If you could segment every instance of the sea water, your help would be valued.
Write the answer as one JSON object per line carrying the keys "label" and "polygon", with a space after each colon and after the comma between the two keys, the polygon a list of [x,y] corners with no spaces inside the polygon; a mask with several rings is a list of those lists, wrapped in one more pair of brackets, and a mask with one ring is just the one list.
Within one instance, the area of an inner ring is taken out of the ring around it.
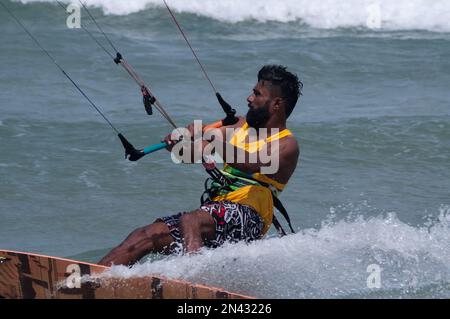
{"label": "sea water", "polygon": [[[247,99],[256,81],[256,74],[263,64],[283,64],[301,77],[305,90],[287,124],[300,143],[299,164],[281,198],[298,233],[279,239],[272,229],[266,239],[254,243],[229,245],[193,256],[150,256],[134,268],[114,267],[109,275],[129,277],[155,273],[265,298],[449,298],[450,290],[450,0],[415,0],[281,1],[273,0],[249,1],[190,1],[172,0],[168,2],[218,90],[241,115],[247,113]],[[126,161],[118,137],[73,86],[2,7],[0,14],[0,248],[47,254],[95,262],[136,228],[152,223],[157,217],[198,208],[206,174],[200,165],[175,165],[166,151],[156,152],[136,162]],[[87,0],[90,10],[125,59],[134,67],[179,126],[184,126],[199,118],[208,124],[224,116],[205,78],[160,0],[124,1]],[[170,125],[154,110],[154,116],[145,115],[139,88],[83,30],[67,28],[67,14],[55,1],[3,1],[115,125],[138,148],[156,143],[172,131]],[[80,21],[108,50],[113,51],[84,11]]]}

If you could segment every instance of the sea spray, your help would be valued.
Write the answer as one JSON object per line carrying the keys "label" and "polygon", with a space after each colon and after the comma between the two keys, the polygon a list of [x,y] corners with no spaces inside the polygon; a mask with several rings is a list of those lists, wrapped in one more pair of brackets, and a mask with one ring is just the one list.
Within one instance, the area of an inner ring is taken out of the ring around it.
{"label": "sea spray", "polygon": [[[265,298],[289,298],[396,297],[409,297],[414,296],[424,289],[431,287],[441,296],[450,293],[447,286],[450,281],[450,229],[449,225],[450,207],[441,206],[439,218],[430,226],[414,227],[402,222],[392,213],[385,216],[365,218],[360,216],[350,221],[343,220],[331,222],[318,229],[307,229],[295,234],[280,238],[272,238],[247,244],[242,243],[226,245],[216,250],[203,249],[200,254],[171,256],[157,260],[147,261],[130,268],[115,265],[105,276],[131,277],[158,274],[174,279],[183,279],[191,282],[221,287],[228,290]],[[380,287],[377,291],[367,286],[368,270],[369,265],[377,265],[381,270]]]}

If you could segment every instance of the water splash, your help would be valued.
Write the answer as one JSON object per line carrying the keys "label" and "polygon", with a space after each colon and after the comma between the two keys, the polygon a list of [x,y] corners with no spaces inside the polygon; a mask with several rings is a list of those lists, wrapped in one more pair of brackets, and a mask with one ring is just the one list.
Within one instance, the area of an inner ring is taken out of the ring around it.
{"label": "water splash", "polygon": [[[115,266],[104,276],[117,276],[125,278],[157,274],[172,278],[219,287],[232,291],[264,298],[341,298],[352,297],[361,298],[450,297],[450,247],[448,243],[450,239],[450,206],[442,206],[437,219],[422,227],[413,227],[402,222],[392,212],[386,216],[366,218],[359,216],[350,221],[346,220],[335,221],[331,219],[319,229],[308,229],[296,234],[280,238],[270,238],[249,244],[229,244],[214,250],[203,249],[198,255],[173,256],[148,260],[131,268]],[[378,265],[381,270],[381,289],[371,289],[367,287],[368,265]]]}

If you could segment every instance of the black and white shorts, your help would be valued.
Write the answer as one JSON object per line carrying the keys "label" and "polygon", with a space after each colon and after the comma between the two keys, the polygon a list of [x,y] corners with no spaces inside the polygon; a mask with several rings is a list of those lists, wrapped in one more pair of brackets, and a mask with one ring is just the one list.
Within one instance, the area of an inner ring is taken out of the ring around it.
{"label": "black and white shorts", "polygon": [[[225,242],[233,242],[244,241],[249,242],[258,239],[262,237],[262,231],[264,227],[264,223],[262,219],[256,211],[252,207],[228,201],[221,201],[219,202],[210,202],[201,206],[200,209],[209,213],[214,218],[216,226],[215,239],[205,242],[206,247],[216,247],[220,246]],[[188,212],[183,212],[170,216],[158,218],[155,222],[164,222],[169,228],[172,236],[178,246],[183,244],[179,228],[180,217]]]}

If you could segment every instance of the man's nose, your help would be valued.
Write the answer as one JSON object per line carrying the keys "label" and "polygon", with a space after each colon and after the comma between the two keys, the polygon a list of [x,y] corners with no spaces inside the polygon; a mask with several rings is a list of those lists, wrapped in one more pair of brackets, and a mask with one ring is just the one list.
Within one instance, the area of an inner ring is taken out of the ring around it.
{"label": "man's nose", "polygon": [[253,101],[254,95],[252,94],[248,96],[247,101],[247,102],[251,103]]}

